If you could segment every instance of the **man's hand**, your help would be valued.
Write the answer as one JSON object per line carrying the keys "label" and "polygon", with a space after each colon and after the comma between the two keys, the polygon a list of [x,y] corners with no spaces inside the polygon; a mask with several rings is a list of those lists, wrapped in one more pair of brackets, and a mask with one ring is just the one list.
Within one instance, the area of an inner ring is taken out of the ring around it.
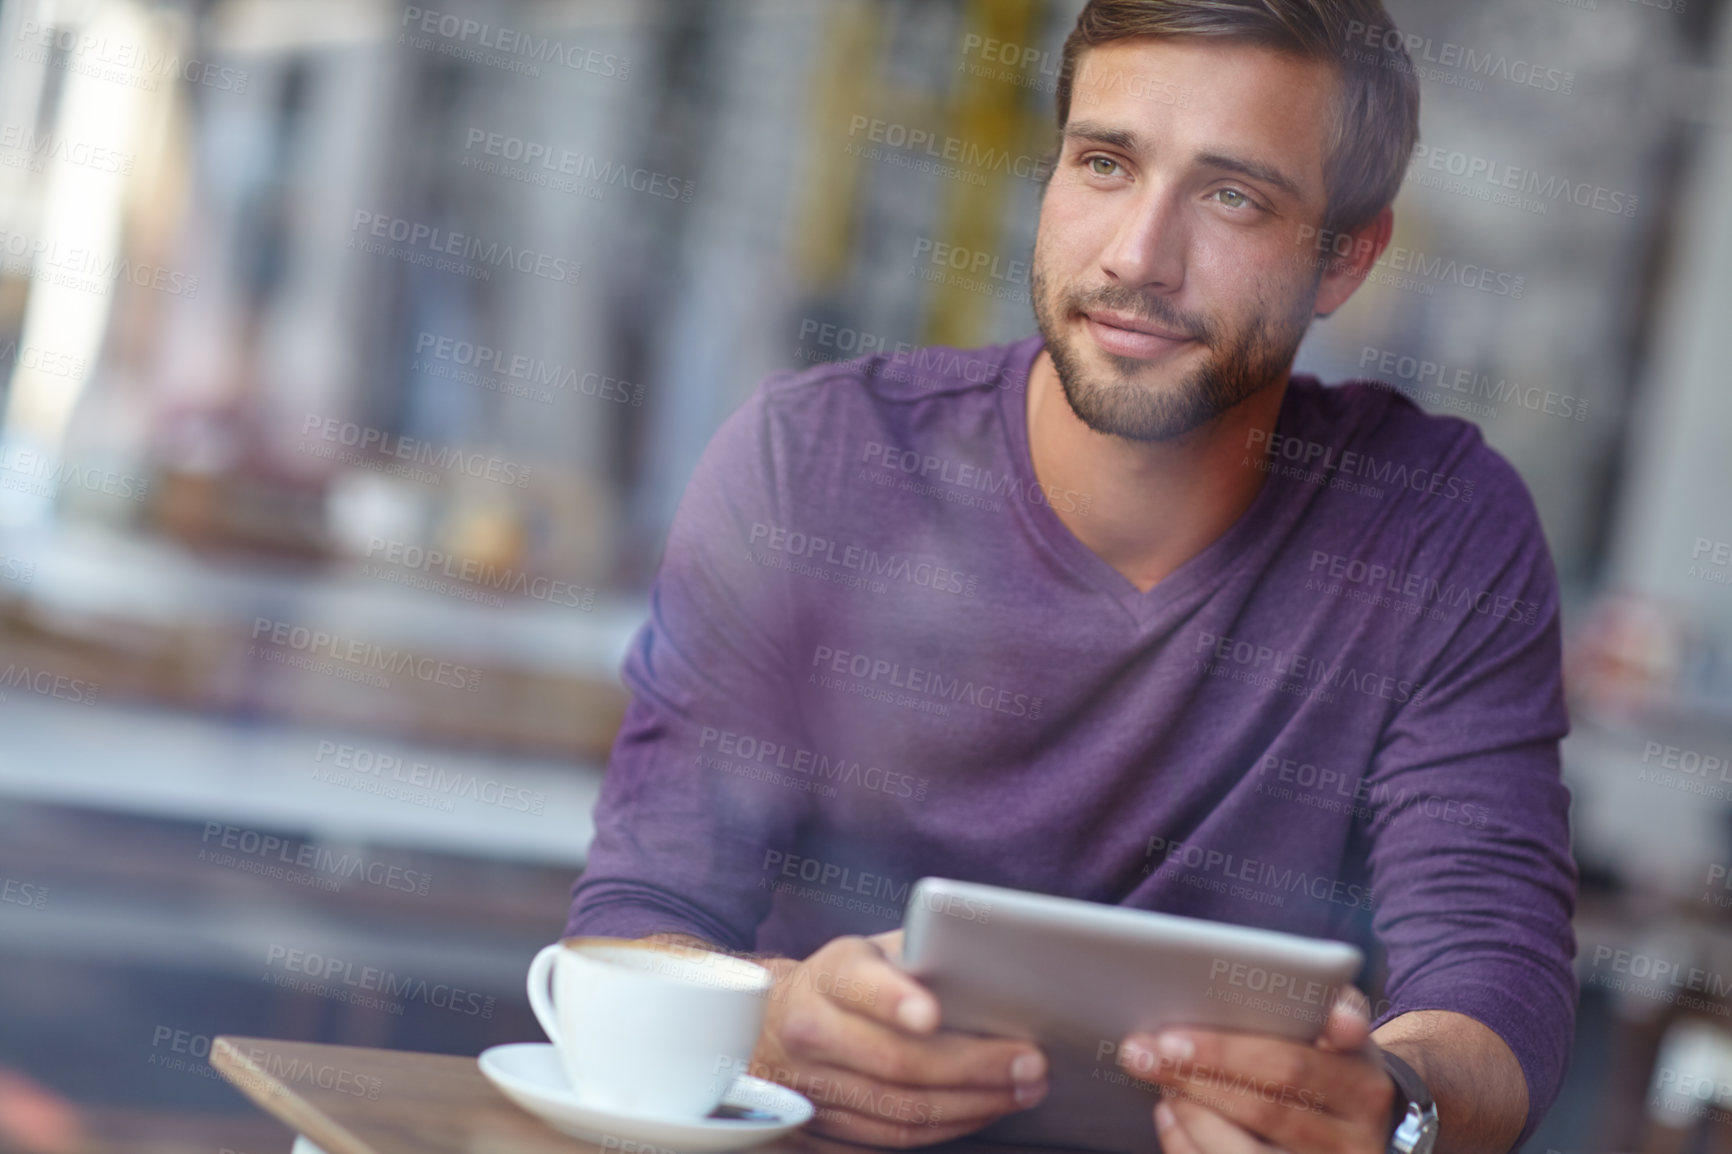
{"label": "man's hand", "polygon": [[1397,1089],[1378,1057],[1362,1002],[1343,1001],[1335,1006],[1316,1045],[1261,1035],[1186,1027],[1162,1031],[1159,1036],[1133,1035],[1120,1044],[1118,1060],[1127,1072],[1163,1087],[1167,1094],[1153,1112],[1164,1154],[1259,1154],[1273,1149],[1295,1154],[1385,1154]]}
{"label": "man's hand", "polygon": [[835,939],[800,963],[787,958],[762,961],[776,977],[750,1073],[788,1086],[812,1100],[817,1110],[811,1129],[834,1137],[876,1145],[904,1147],[937,1143],[969,1133],[1008,1113],[1033,1106],[1047,1093],[1046,1060],[1030,1042],[937,1033],[939,1010],[934,996],[893,964],[900,955],[901,930],[868,938],[853,936]]}

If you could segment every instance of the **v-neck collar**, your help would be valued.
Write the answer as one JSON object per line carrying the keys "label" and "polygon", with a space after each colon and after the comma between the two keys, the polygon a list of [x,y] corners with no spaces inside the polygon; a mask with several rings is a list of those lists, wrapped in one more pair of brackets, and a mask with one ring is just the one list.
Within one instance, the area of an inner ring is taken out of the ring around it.
{"label": "v-neck collar", "polygon": [[[1188,612],[1199,591],[1208,592],[1248,543],[1257,539],[1277,508],[1283,487],[1268,476],[1252,502],[1222,534],[1145,593],[1075,536],[1046,501],[1015,501],[1024,525],[1074,572],[1121,607],[1140,627],[1147,628]],[[1029,441],[1026,390],[1032,387],[1032,366],[1045,344],[1039,335],[1029,337],[1012,352],[1008,369],[1025,384],[1023,390],[999,389],[999,406],[1010,459],[1022,492],[1039,492]],[[1276,431],[1288,434],[1292,422],[1294,390],[1290,381],[1277,418]]]}

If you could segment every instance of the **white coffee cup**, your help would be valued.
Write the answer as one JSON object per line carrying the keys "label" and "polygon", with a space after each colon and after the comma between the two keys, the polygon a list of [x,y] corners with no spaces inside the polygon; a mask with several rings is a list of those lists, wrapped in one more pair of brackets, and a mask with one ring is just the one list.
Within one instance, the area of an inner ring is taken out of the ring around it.
{"label": "white coffee cup", "polygon": [[571,937],[540,950],[529,968],[527,983],[530,1006],[561,1058],[576,1099],[585,1106],[633,1116],[696,1119],[708,1115],[720,1102],[736,1076],[746,1070],[762,1026],[771,973],[757,963],[692,947],[619,938]]}

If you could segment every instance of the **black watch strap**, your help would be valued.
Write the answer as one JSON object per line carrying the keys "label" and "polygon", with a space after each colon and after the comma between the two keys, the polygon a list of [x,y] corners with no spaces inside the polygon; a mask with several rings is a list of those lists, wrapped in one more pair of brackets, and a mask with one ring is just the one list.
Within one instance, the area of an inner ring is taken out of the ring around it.
{"label": "black watch strap", "polygon": [[1438,1125],[1436,1106],[1428,1087],[1411,1065],[1385,1049],[1381,1057],[1396,1086],[1397,1094],[1392,1111],[1391,1135],[1388,1147],[1390,1154],[1429,1154],[1436,1140]]}

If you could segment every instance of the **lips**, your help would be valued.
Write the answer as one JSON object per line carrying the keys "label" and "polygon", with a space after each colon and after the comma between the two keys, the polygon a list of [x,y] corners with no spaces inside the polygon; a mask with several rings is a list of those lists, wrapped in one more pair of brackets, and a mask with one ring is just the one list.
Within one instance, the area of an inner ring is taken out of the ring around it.
{"label": "lips", "polygon": [[1101,311],[1082,313],[1084,324],[1096,346],[1109,355],[1135,360],[1151,361],[1167,356],[1191,344],[1196,339],[1186,334],[1172,332],[1139,317],[1118,313]]}
{"label": "lips", "polygon": [[1100,325],[1161,338],[1168,341],[1179,342],[1193,339],[1187,334],[1168,330],[1135,316],[1105,311],[1094,311],[1083,314],[1086,318]]}

